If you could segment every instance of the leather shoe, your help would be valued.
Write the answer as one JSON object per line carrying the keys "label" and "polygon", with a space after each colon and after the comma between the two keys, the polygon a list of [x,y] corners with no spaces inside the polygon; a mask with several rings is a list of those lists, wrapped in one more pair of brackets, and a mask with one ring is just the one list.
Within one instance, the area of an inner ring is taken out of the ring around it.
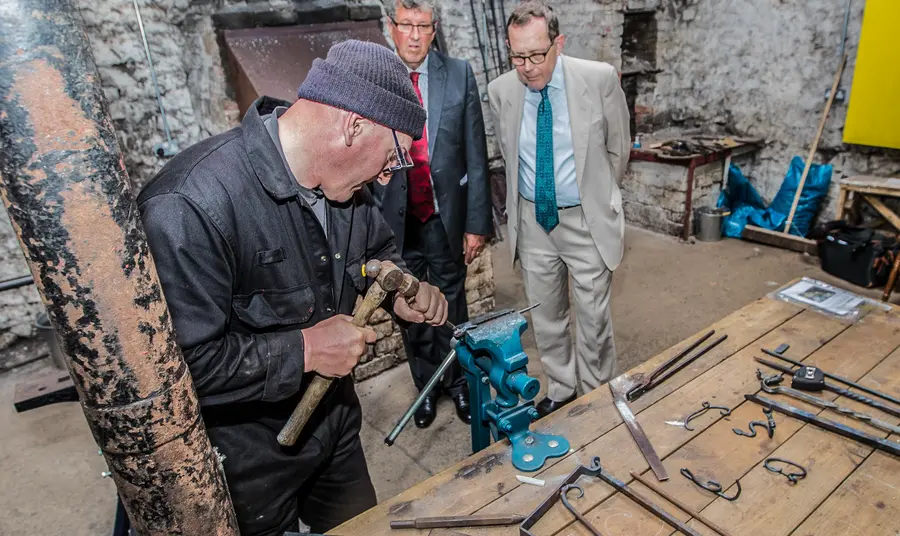
{"label": "leather shoe", "polygon": [[435,419],[436,415],[436,397],[433,395],[427,395],[420,407],[415,411],[414,418],[415,424],[418,428],[423,429],[429,427]]}
{"label": "leather shoe", "polygon": [[541,418],[546,416],[571,402],[577,398],[576,394],[573,394],[572,396],[563,401],[559,402],[554,401],[548,397],[546,397],[538,403],[536,407],[539,415]]}
{"label": "leather shoe", "polygon": [[471,413],[470,409],[469,396],[465,390],[459,393],[451,396],[456,409],[456,413],[460,420],[467,424],[471,424]]}

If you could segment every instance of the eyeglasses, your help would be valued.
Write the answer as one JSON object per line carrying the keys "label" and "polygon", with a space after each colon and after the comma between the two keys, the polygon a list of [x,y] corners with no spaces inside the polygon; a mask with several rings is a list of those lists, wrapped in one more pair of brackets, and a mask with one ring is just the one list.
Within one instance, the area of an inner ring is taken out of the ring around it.
{"label": "eyeglasses", "polygon": [[436,22],[425,24],[397,23],[393,18],[391,20],[401,33],[406,34],[412,33],[413,29],[418,29],[421,35],[430,35],[435,32]]}
{"label": "eyeglasses", "polygon": [[553,42],[544,52],[531,54],[527,56],[510,54],[509,57],[513,65],[517,66],[521,66],[525,64],[526,60],[530,61],[532,64],[537,65],[542,64],[545,60],[550,50],[557,43]]}
{"label": "eyeglasses", "polygon": [[390,158],[388,167],[384,168],[380,174],[386,178],[392,177],[393,173],[406,169],[412,168],[414,165],[408,150],[401,146],[395,130],[392,130],[392,134],[395,146],[395,152]]}

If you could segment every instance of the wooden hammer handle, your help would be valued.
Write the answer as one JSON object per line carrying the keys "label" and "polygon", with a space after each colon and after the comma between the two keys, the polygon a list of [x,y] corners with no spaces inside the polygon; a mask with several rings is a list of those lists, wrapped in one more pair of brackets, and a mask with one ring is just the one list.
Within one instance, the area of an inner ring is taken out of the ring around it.
{"label": "wooden hammer handle", "polygon": [[[301,400],[280,432],[277,439],[281,446],[291,446],[295,444],[303,428],[310,418],[332,384],[333,379],[316,375],[306,389]],[[352,323],[356,326],[361,328],[365,326],[374,312],[382,303],[387,293],[378,283],[373,283],[367,292],[362,302],[354,313]]]}

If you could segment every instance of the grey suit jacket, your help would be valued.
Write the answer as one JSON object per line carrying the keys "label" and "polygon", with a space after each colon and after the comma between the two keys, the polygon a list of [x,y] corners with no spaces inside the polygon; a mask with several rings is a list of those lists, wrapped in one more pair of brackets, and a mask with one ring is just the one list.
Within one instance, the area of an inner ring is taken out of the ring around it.
{"label": "grey suit jacket", "polygon": [[[619,186],[630,155],[630,137],[629,114],[624,93],[614,67],[606,63],[563,56],[563,67],[576,164],[576,179],[587,226],[604,262],[611,271],[617,268],[623,256],[624,218],[622,212],[622,197]],[[506,164],[508,229],[513,260],[515,259],[518,234],[518,193],[519,135],[524,107],[525,87],[518,78],[516,71],[512,70],[493,80],[488,87],[491,107],[502,154]]]}
{"label": "grey suit jacket", "polygon": [[[430,51],[428,62],[428,145],[432,177],[441,220],[446,230],[452,254],[456,257],[463,252],[463,233],[489,235],[493,232],[490,186],[488,179],[487,152],[482,107],[476,80],[472,68],[466,61],[449,57],[437,51]],[[407,198],[407,178],[405,170],[395,174],[386,187],[374,182],[375,199],[394,234],[397,249],[402,252],[403,248]]]}

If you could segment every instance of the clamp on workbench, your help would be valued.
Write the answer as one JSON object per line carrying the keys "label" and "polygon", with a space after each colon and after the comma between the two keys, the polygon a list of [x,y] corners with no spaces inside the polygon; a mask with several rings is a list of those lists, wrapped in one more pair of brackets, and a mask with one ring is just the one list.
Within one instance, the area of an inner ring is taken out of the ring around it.
{"label": "clamp on workbench", "polygon": [[[562,436],[537,433],[530,430],[530,424],[540,417],[533,402],[540,389],[539,380],[529,376],[526,369],[528,358],[522,347],[521,336],[527,328],[527,322],[522,313],[511,309],[490,313],[455,328],[452,343],[468,380],[472,415],[471,428],[473,453],[490,446],[492,436],[496,442],[506,436],[512,445],[512,463],[519,470],[529,472],[539,470],[548,458],[563,456],[570,450],[569,442]],[[491,387],[497,395],[492,398]]]}

